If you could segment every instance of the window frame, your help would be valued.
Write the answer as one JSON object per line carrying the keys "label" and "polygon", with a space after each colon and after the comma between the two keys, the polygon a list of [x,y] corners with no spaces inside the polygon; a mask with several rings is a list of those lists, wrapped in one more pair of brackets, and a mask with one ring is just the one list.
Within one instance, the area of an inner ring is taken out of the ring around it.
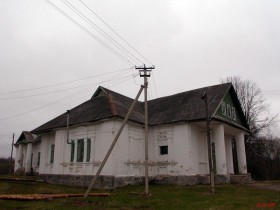
{"label": "window frame", "polygon": [[222,115],[227,116],[227,111],[226,104],[223,100],[222,104],[221,108],[222,106]]}
{"label": "window frame", "polygon": [[232,119],[236,121],[236,111],[235,107],[232,107],[232,111],[231,116],[232,114]]}
{"label": "window frame", "polygon": [[88,138],[86,140],[87,147],[86,154],[86,162],[90,162],[91,154],[91,140],[92,139]]}
{"label": "window frame", "polygon": [[168,145],[161,145],[163,146],[159,146],[159,155],[168,155]]}
{"label": "window frame", "polygon": [[232,115],[231,110],[231,105],[229,104],[227,104],[227,117],[232,118],[232,116],[231,113]]}
{"label": "window frame", "polygon": [[77,153],[76,162],[83,162],[84,160],[84,139],[78,139],[77,142]]}
{"label": "window frame", "polygon": [[53,164],[54,162],[54,154],[55,148],[55,144],[51,144],[50,153],[50,164]]}
{"label": "window frame", "polygon": [[71,143],[71,147],[70,156],[70,162],[74,162],[75,148],[75,143],[72,139]]}

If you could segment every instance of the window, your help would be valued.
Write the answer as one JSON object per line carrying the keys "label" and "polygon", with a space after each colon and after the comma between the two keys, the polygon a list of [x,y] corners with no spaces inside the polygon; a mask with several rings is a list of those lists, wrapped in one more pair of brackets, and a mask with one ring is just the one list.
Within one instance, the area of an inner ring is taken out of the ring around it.
{"label": "window", "polygon": [[53,163],[54,161],[54,155],[55,145],[53,144],[51,144],[51,148],[50,159],[50,163]]}
{"label": "window", "polygon": [[231,107],[228,103],[227,105],[227,115],[230,119],[231,117]]}
{"label": "window", "polygon": [[39,168],[40,164],[40,152],[38,152],[37,165]]}
{"label": "window", "polygon": [[234,107],[232,107],[232,114],[231,112],[232,116],[232,119],[235,120],[236,120],[236,112]]}
{"label": "window", "polygon": [[72,141],[71,144],[71,151],[70,162],[73,162],[74,161],[74,157],[75,145],[74,141]]}
{"label": "window", "polygon": [[90,161],[91,147],[91,139],[87,139],[87,151],[86,162],[89,162]]}
{"label": "window", "polygon": [[77,162],[83,162],[84,156],[84,139],[79,139],[77,142]]}
{"label": "window", "polygon": [[222,115],[226,116],[226,103],[224,102],[222,102]]}
{"label": "window", "polygon": [[164,155],[168,154],[168,147],[166,144],[165,146],[161,146],[159,147],[160,151],[160,155]]}

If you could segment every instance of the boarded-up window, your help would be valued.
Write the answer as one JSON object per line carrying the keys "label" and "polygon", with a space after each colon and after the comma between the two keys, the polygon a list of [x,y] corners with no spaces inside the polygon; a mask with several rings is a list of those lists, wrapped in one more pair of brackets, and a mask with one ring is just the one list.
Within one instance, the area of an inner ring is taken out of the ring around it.
{"label": "boarded-up window", "polygon": [[71,149],[70,162],[73,162],[74,161],[74,157],[75,145],[74,141],[72,141],[71,144]]}
{"label": "boarded-up window", "polygon": [[84,139],[79,139],[77,142],[77,162],[83,162],[84,156]]}
{"label": "boarded-up window", "polygon": [[53,163],[54,161],[54,155],[55,145],[53,144],[51,144],[50,158],[50,163]]}
{"label": "boarded-up window", "polygon": [[89,162],[90,161],[91,149],[91,139],[87,139],[87,151],[86,162]]}
{"label": "boarded-up window", "polygon": [[159,147],[160,151],[160,155],[164,155],[168,154],[168,147],[166,144],[165,146],[161,146]]}

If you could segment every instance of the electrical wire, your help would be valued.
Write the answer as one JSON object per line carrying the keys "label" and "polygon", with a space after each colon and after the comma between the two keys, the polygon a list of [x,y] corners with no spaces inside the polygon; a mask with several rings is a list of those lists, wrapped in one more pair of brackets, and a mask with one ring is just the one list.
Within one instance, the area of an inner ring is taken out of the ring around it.
{"label": "electrical wire", "polygon": [[60,13],[73,23],[79,27],[87,33],[94,39],[98,42],[104,47],[106,48],[118,57],[124,61],[128,64],[131,65],[135,65],[135,64],[126,58],[116,51],[111,47],[97,37],[91,32],[83,26],[78,22],[71,17],[62,10],[59,8],[49,0],[43,0],[50,5]]}
{"label": "electrical wire", "polygon": [[135,76],[133,74],[131,75],[132,74],[124,76],[111,79],[109,79],[99,82],[97,82],[89,84],[77,86],[65,89],[58,90],[42,93],[35,94],[24,96],[13,97],[5,98],[0,98],[0,101],[9,100],[25,98],[27,98],[36,96],[40,96],[49,94],[62,92],[75,89],[83,87],[86,87],[102,83],[104,83],[119,79],[120,78],[124,78],[124,77],[126,78],[131,76]]}
{"label": "electrical wire", "polygon": [[12,91],[8,92],[0,93],[0,95],[4,95],[18,93],[29,91],[31,91],[41,89],[52,87],[59,86],[67,84],[72,83],[79,81],[85,80],[97,77],[106,76],[104,75],[112,74],[118,72],[123,72],[129,70],[130,70],[135,67],[131,67],[129,68],[125,68],[123,69],[110,72],[96,75],[82,78],[74,80],[66,81],[67,82],[58,83],[51,85],[41,86],[33,88],[26,89],[22,90]]}
{"label": "electrical wire", "polygon": [[[125,79],[114,84],[110,86],[107,86],[110,88],[124,82],[129,80],[132,78],[128,78],[126,79]],[[133,75],[133,79],[137,76],[139,75]]]}
{"label": "electrical wire", "polygon": [[[31,113],[32,114],[37,111],[40,110],[47,108],[56,106],[60,100],[61,101],[65,102],[62,104],[69,104],[69,102],[71,102],[76,101],[76,100],[81,98],[81,96],[80,92],[82,92],[86,89],[82,89],[84,90],[78,91],[78,92],[74,94],[68,95],[62,98],[57,101],[54,101],[43,106],[38,107],[34,109],[28,111],[15,115],[3,118],[0,119],[0,121],[7,120],[12,120],[21,118]],[[122,82],[126,81],[133,78],[129,77],[131,78],[126,78],[122,77],[120,81],[113,83],[114,84],[108,87],[110,87],[114,86]],[[78,95],[78,98],[73,100],[73,95]],[[68,98],[72,98],[70,99],[72,100],[68,101],[63,100]],[[88,93],[84,95],[89,95],[89,93]],[[91,92],[90,95],[92,94]],[[36,116],[38,115],[37,113]]]}
{"label": "electrical wire", "polygon": [[153,82],[156,94],[156,98],[158,98],[158,94],[156,85],[155,80],[155,79],[153,72],[151,76],[153,81]]}
{"label": "electrical wire", "polygon": [[119,43],[107,33],[103,30],[79,10],[72,4],[67,0],[61,0],[64,4],[74,12],[85,21],[93,28],[99,33],[107,40],[111,43],[121,51],[131,58],[135,61],[141,63],[142,65],[143,61],[140,60],[140,59],[135,56],[128,50],[122,45]]}
{"label": "electrical wire", "polygon": [[152,65],[152,62],[151,62],[138,51],[131,45],[121,36],[107,23],[98,15],[88,6],[81,0],[78,0],[90,11],[100,20],[112,31],[123,41],[132,49],[139,55],[149,63]]}

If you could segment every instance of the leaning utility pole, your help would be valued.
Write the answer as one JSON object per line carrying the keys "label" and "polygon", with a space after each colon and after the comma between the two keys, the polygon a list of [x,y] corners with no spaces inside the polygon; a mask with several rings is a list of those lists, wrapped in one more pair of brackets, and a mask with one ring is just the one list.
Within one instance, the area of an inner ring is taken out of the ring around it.
{"label": "leaning utility pole", "polygon": [[96,174],[92,180],[87,190],[84,195],[84,197],[88,197],[88,195],[90,192],[100,174],[112,151],[114,147],[117,142],[118,139],[121,134],[123,129],[127,122],[131,113],[132,112],[134,107],[138,100],[144,88],[145,87],[141,86],[139,91],[136,97],[132,103],[125,118],[114,139],[111,145],[102,162]]}
{"label": "leaning utility pole", "polygon": [[138,69],[140,74],[140,77],[144,77],[144,95],[145,113],[145,195],[148,196],[149,194],[149,188],[148,171],[148,109],[147,98],[147,94],[148,82],[147,77],[150,77],[150,74],[151,70],[155,68],[154,66],[150,67],[146,67],[144,63],[144,66],[142,67],[135,67],[135,69]]}
{"label": "leaning utility pole", "polygon": [[205,103],[206,115],[206,119],[207,137],[208,155],[209,169],[210,181],[211,189],[211,193],[215,193],[214,184],[214,174],[213,161],[211,147],[211,141],[210,124],[209,110],[208,103],[208,97],[207,92],[204,92],[202,99],[204,99]]}

